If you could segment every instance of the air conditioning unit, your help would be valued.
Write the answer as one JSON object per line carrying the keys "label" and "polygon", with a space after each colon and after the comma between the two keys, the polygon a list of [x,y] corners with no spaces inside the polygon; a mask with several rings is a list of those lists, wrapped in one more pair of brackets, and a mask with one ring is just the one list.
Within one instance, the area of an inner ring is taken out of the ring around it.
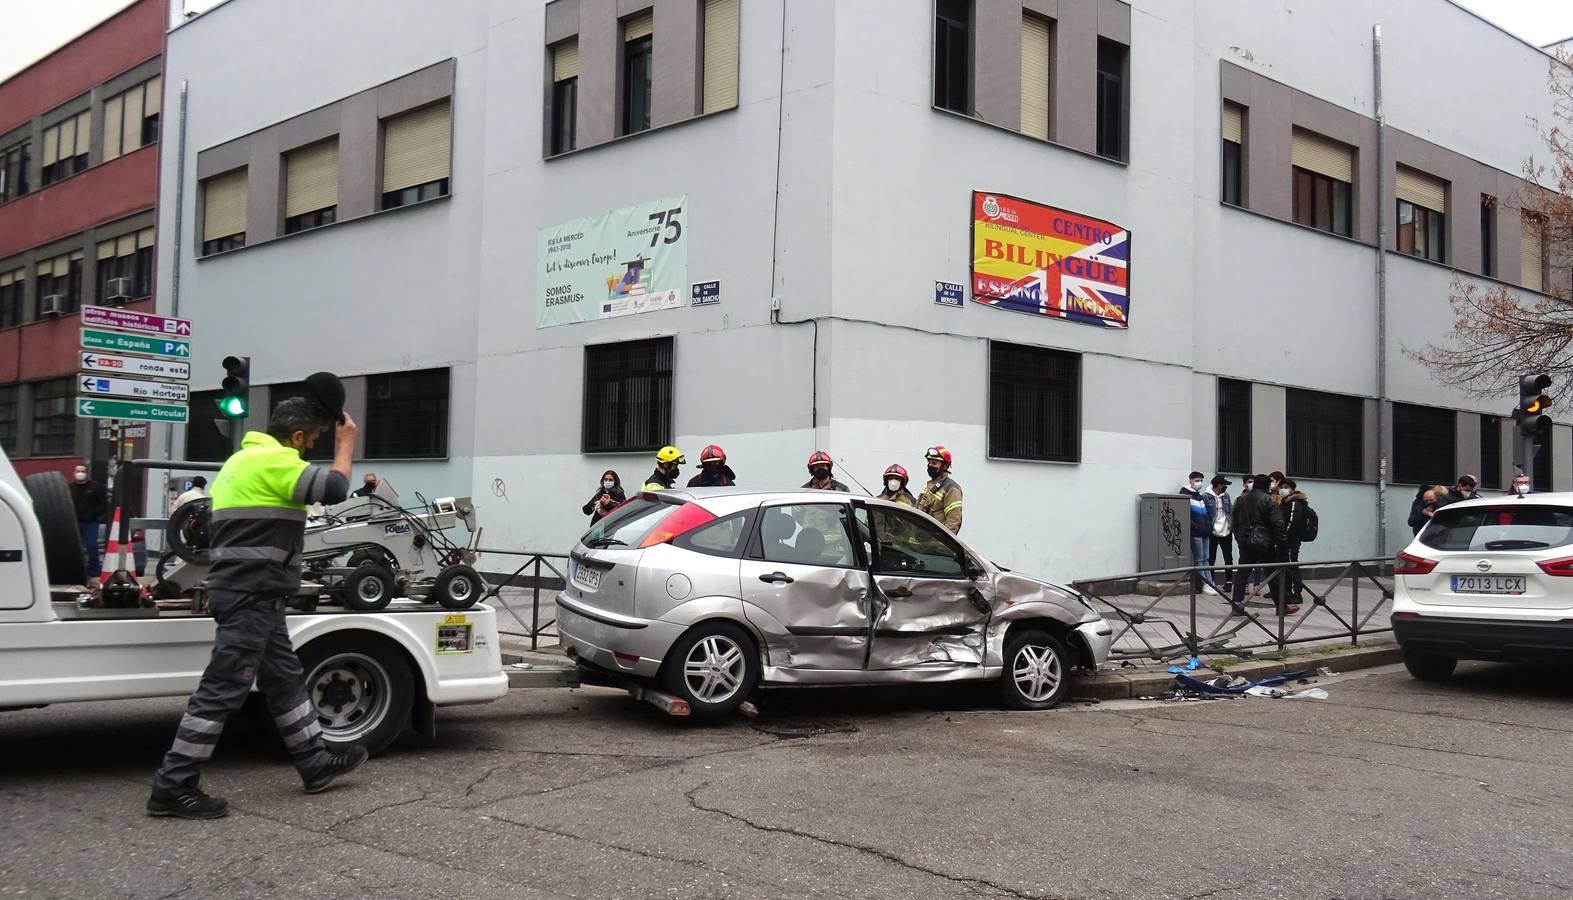
{"label": "air conditioning unit", "polygon": [[133,286],[132,279],[127,276],[108,279],[107,286],[106,302],[113,304],[121,304],[132,299],[132,292]]}
{"label": "air conditioning unit", "polygon": [[40,317],[45,318],[54,318],[62,316],[67,312],[67,299],[65,294],[50,294],[42,297],[40,308]]}

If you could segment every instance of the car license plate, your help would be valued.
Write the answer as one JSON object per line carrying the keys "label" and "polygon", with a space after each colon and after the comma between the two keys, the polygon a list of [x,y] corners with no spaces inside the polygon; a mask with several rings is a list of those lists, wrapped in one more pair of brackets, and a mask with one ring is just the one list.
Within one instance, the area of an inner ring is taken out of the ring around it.
{"label": "car license plate", "polygon": [[1525,576],[1455,576],[1451,579],[1453,593],[1462,593],[1516,595],[1525,593]]}
{"label": "car license plate", "polygon": [[580,563],[575,563],[574,570],[574,580],[583,586],[592,589],[598,589],[602,573],[596,569],[588,567]]}

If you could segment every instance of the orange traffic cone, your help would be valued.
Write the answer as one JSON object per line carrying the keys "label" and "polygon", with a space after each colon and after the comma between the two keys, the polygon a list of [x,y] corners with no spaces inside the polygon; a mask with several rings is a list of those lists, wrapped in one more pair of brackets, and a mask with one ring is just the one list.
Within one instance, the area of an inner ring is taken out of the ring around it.
{"label": "orange traffic cone", "polygon": [[115,570],[115,564],[113,560],[119,556],[119,546],[118,537],[121,514],[120,507],[115,508],[107,544],[104,553],[100,578],[100,584],[107,583]]}

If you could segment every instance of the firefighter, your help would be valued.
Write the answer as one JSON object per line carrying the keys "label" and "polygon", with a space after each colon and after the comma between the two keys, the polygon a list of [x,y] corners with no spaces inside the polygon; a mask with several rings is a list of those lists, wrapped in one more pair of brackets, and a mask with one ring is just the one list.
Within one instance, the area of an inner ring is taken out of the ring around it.
{"label": "firefighter", "polygon": [[645,491],[657,491],[673,488],[679,474],[681,465],[686,463],[686,459],[682,452],[675,447],[670,445],[661,448],[655,455],[656,464],[655,469],[641,489]]}
{"label": "firefighter", "polygon": [[811,478],[801,487],[808,489],[835,491],[850,493],[846,485],[834,479],[833,474],[833,461],[829,454],[821,450],[816,450],[810,455],[807,465]]}
{"label": "firefighter", "polygon": [[883,475],[885,490],[881,492],[878,498],[908,506],[916,506],[917,501],[908,488],[909,478],[908,471],[902,466],[898,464],[893,464],[885,470]]}
{"label": "firefighter", "polygon": [[954,534],[958,534],[962,524],[963,510],[963,491],[957,482],[949,476],[952,463],[952,454],[945,447],[937,445],[928,449],[925,454],[929,480],[918,499],[917,508],[933,517]]}
{"label": "firefighter", "polygon": [[712,444],[705,447],[700,453],[700,470],[688,483],[688,487],[702,487],[731,486],[735,485],[735,475],[728,465],[725,451],[717,445]]}
{"label": "firefighter", "polygon": [[[346,500],[358,426],[343,410],[344,388],[334,375],[319,372],[306,379],[307,396],[285,399],[273,409],[266,433],[246,433],[240,450],[228,459],[212,484],[212,565],[207,579],[208,605],[216,625],[212,655],[155,778],[146,810],[149,815],[201,819],[219,818],[227,813],[228,802],[200,790],[201,770],[211,756],[227,720],[242,706],[255,681],[309,793],[318,793],[366,760],[368,751],[358,746],[337,754],[327,751],[285,622],[287,603],[299,588],[308,503],[339,503]],[[335,437],[335,455],[330,467],[309,465],[302,457],[329,428]]]}

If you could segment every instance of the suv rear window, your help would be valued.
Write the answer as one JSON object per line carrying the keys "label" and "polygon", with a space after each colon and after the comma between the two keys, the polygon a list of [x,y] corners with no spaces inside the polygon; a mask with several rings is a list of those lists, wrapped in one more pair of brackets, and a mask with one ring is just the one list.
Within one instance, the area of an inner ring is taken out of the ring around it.
{"label": "suv rear window", "polygon": [[588,547],[607,546],[615,547],[620,546],[637,547],[654,527],[681,504],[660,502],[636,497],[616,508],[613,512],[594,524],[580,539],[580,543]]}
{"label": "suv rear window", "polygon": [[1444,551],[1489,551],[1540,550],[1573,544],[1573,509],[1539,505],[1526,505],[1515,502],[1510,505],[1467,508],[1444,507],[1436,511],[1431,521],[1418,537],[1420,543],[1433,549]]}

